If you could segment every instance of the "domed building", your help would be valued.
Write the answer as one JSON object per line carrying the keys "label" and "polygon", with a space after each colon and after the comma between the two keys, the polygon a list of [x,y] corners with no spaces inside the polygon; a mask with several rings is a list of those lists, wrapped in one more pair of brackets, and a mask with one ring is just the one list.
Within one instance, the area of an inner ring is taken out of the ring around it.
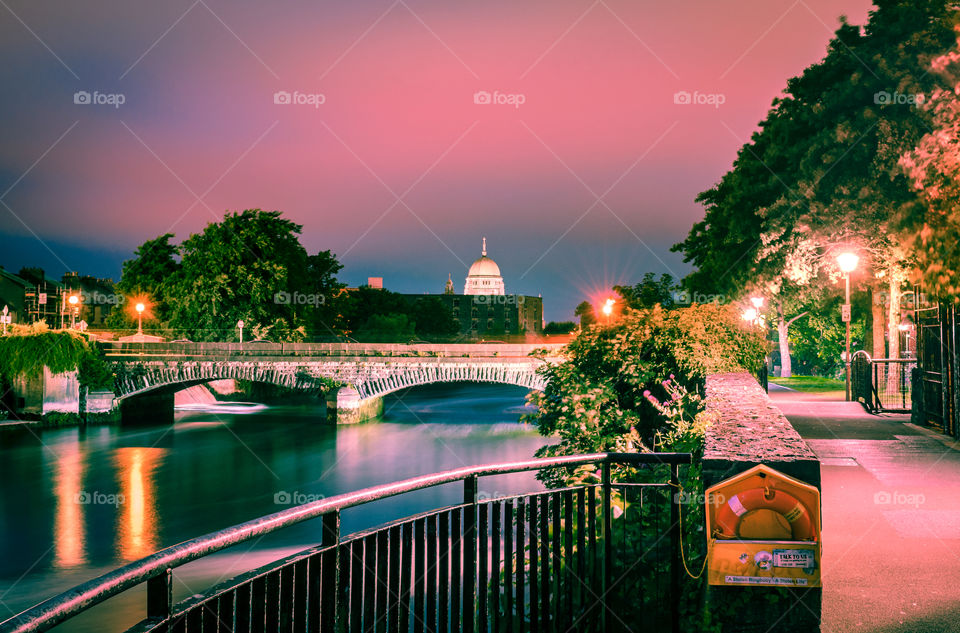
{"label": "domed building", "polygon": [[482,252],[481,257],[474,261],[469,270],[466,279],[463,295],[505,295],[505,285],[498,265],[492,259],[487,256],[486,240],[484,236],[482,243]]}

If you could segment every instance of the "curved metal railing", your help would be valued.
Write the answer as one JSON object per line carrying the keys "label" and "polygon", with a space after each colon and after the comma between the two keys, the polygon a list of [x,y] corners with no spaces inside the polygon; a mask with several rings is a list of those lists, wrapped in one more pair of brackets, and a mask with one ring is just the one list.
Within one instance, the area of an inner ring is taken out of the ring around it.
{"label": "curved metal railing", "polygon": [[[438,511],[430,517],[435,519],[440,512],[450,512],[450,526],[456,525],[458,539],[463,538],[468,545],[461,546],[457,540],[458,556],[462,551],[464,567],[460,577],[452,578],[459,588],[461,577],[475,573],[478,559],[476,535],[479,477],[538,470],[596,464],[602,467],[601,483],[589,489],[589,503],[580,488],[575,499],[569,488],[564,506],[563,496],[555,496],[556,502],[544,502],[541,516],[536,514],[537,502],[531,494],[529,503],[521,499],[516,508],[510,499],[502,533],[499,527],[493,529],[502,542],[509,531],[511,548],[516,527],[517,564],[512,568],[519,577],[515,596],[511,593],[509,598],[519,603],[532,599],[538,600],[537,596],[530,597],[530,587],[524,588],[524,573],[530,562],[520,558],[523,546],[530,550],[535,561],[539,546],[548,548],[552,538],[557,545],[552,554],[544,554],[547,567],[553,562],[555,575],[560,573],[563,544],[559,542],[562,519],[561,506],[567,521],[567,555],[577,547],[570,540],[574,524],[580,530],[575,537],[580,539],[579,557],[585,556],[584,534],[589,534],[595,545],[602,537],[602,583],[607,583],[613,560],[612,515],[616,513],[611,504],[611,498],[622,484],[611,484],[610,465],[647,466],[666,465],[670,467],[670,482],[643,484],[638,486],[662,488],[667,492],[678,483],[678,466],[691,463],[690,454],[670,453],[644,453],[640,454],[596,453],[462,468],[413,478],[316,501],[272,514],[174,545],[112,571],[44,601],[1,623],[0,633],[22,633],[47,630],[111,598],[143,583],[147,583],[146,619],[134,630],[174,630],[176,617],[186,617],[192,605],[196,607],[206,596],[195,596],[175,606],[173,599],[172,571],[182,565],[252,539],[310,519],[323,518],[321,548],[304,551],[312,555],[325,552],[335,552],[350,545],[340,539],[340,512],[346,509],[409,492],[457,482],[464,483],[464,504]],[[674,561],[679,554],[678,500],[672,495],[667,495],[670,512],[669,532],[658,537],[658,542],[667,537],[673,551],[668,557]],[[237,618],[236,589],[262,576],[262,570],[276,568],[281,563],[293,564],[306,558],[294,556],[242,575],[241,581],[226,585],[232,593],[229,607]],[[458,610],[461,597],[464,602],[463,613],[471,613],[469,626],[464,616],[462,630],[473,631],[477,623],[466,600],[472,601],[476,590],[485,593],[488,587],[472,582],[473,591],[468,593],[465,587],[457,590]],[[341,610],[337,605],[326,607],[318,602],[314,610],[335,614],[320,626],[321,630],[334,630]],[[336,589],[328,591],[326,597],[312,596],[318,600],[341,601],[344,585],[333,573]],[[405,518],[403,536],[404,543],[411,539],[415,520],[424,521],[423,514],[420,519]],[[490,555],[485,542],[480,544],[480,563],[486,569]],[[671,567],[672,598],[676,600],[677,567],[674,563]],[[528,547],[519,522],[529,522],[531,533]],[[397,531],[390,533],[391,540],[399,540],[401,532],[399,523],[389,527]],[[209,596],[216,597],[225,590],[219,586],[208,590]],[[396,564],[390,566],[392,575],[402,569],[398,552]],[[597,488],[603,496],[598,506],[591,505]],[[547,589],[543,589],[543,609],[549,611]],[[511,602],[510,609],[519,610],[521,619],[526,617],[523,605],[514,607]],[[621,512],[628,508],[627,496],[624,492]],[[533,542],[533,537],[546,537],[546,544]],[[442,538],[445,523],[433,522],[434,530],[439,524]],[[416,526],[418,530],[429,529],[430,522]],[[487,507],[481,507],[483,520],[487,519]],[[600,608],[598,616],[605,617],[607,608]],[[444,595],[453,596],[452,590],[448,586]],[[490,516],[499,516],[499,505]],[[294,618],[306,622],[306,614]],[[493,572],[499,583],[500,569]],[[316,595],[321,593],[318,576]],[[401,627],[395,614],[391,620]],[[339,569],[341,559],[333,557]],[[386,528],[382,528],[383,538],[387,538]],[[576,523],[572,517],[575,511],[578,517]],[[504,551],[505,567],[508,552]],[[466,569],[471,560],[473,569]],[[362,540],[363,535],[350,540]],[[499,540],[496,544],[498,555],[500,544]],[[311,625],[304,630],[316,630]],[[403,559],[410,561],[408,552]],[[559,617],[554,606],[554,617]],[[548,585],[544,576],[543,587]],[[349,610],[351,602],[343,608]]]}

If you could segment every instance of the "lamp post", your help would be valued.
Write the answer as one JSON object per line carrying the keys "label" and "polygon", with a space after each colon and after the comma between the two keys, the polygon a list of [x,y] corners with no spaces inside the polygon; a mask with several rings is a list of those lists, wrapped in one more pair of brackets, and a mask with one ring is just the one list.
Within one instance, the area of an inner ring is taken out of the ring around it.
{"label": "lamp post", "polygon": [[137,332],[138,336],[143,336],[142,323],[142,315],[145,309],[145,305],[141,302],[136,304],[135,308],[138,314],[138,330]]}
{"label": "lamp post", "polygon": [[0,321],[2,321],[3,336],[6,336],[7,332],[7,325],[11,320],[9,313],[9,309],[7,305],[5,305],[2,311],[2,317],[0,317]]}
{"label": "lamp post", "polygon": [[611,298],[607,298],[601,310],[606,317],[607,326],[610,324],[610,320],[615,302],[615,300]]}
{"label": "lamp post", "polygon": [[856,269],[859,261],[859,256],[851,252],[842,252],[837,257],[837,262],[840,269],[844,274],[845,284],[845,302],[842,308],[842,319],[846,325],[845,379],[846,389],[846,401],[851,401],[851,316],[850,293],[850,273]]}
{"label": "lamp post", "polygon": [[75,327],[76,322],[76,318],[79,312],[79,306],[80,300],[77,295],[71,295],[68,300],[68,302],[72,308],[71,315],[71,330]]}
{"label": "lamp post", "polygon": [[243,341],[243,329],[245,324],[243,320],[242,319],[237,321],[237,327],[239,330],[239,341],[242,345]]}

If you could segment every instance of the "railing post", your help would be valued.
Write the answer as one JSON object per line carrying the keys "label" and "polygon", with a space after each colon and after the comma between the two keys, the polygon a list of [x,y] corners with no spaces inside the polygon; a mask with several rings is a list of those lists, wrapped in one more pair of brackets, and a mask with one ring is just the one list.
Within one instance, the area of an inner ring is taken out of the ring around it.
{"label": "railing post", "polygon": [[147,618],[151,619],[166,620],[171,616],[173,608],[172,581],[172,568],[167,568],[162,573],[147,580]]}
{"label": "railing post", "polygon": [[[464,497],[463,501],[466,506],[464,510],[463,533],[463,592],[462,607],[463,613],[462,630],[466,633],[474,633],[477,610],[476,605],[477,579],[477,519],[478,475],[470,475],[464,479]],[[486,587],[479,587],[480,595],[485,595]]]}
{"label": "railing post", "polygon": [[327,632],[334,632],[345,630],[344,626],[346,619],[341,611],[344,602],[341,598],[340,569],[341,564],[339,543],[340,539],[340,511],[336,510],[322,516],[322,523],[321,546],[325,548],[332,548],[330,556],[327,560],[332,561],[332,565],[323,565],[321,571],[322,576],[320,584],[321,593],[320,598],[321,630]]}
{"label": "railing post", "polygon": [[601,613],[600,626],[603,633],[608,632],[608,618],[607,607],[609,598],[608,593],[611,589],[612,559],[612,501],[611,464],[608,457],[602,463],[602,498],[603,502],[602,517],[603,556],[601,570]]}
{"label": "railing post", "polygon": [[680,633],[679,605],[680,599],[680,568],[682,564],[681,537],[680,504],[682,500],[678,494],[680,489],[679,476],[679,465],[672,463],[671,468],[670,490],[671,508],[671,526],[670,533],[672,554],[670,564],[671,600],[671,629],[673,633]]}

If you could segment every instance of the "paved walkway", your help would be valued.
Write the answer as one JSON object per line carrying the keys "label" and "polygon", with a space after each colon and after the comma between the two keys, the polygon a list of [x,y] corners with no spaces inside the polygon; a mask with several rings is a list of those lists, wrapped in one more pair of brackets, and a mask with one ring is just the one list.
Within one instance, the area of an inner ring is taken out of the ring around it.
{"label": "paved walkway", "polygon": [[867,414],[860,405],[771,386],[770,396],[821,460],[824,557],[823,633],[870,632],[960,632],[960,446],[951,444],[944,436],[909,424],[909,416],[891,414],[876,416]]}

